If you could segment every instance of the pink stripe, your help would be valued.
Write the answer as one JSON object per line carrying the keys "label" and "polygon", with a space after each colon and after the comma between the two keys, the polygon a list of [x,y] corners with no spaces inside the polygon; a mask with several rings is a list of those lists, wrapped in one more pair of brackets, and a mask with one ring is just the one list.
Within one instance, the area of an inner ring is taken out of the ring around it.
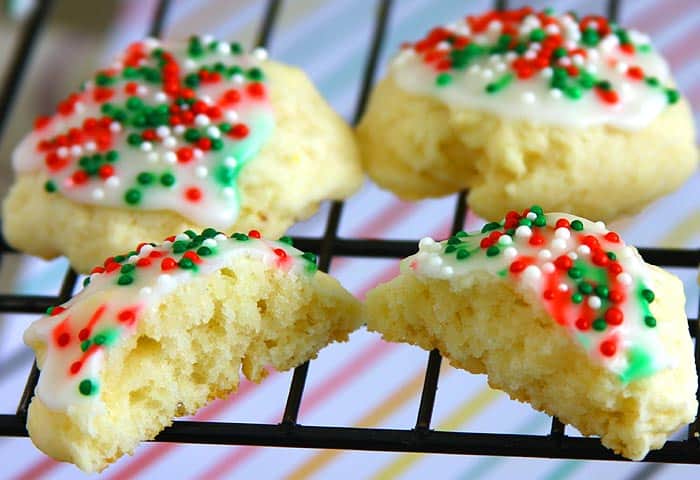
{"label": "pink stripe", "polygon": [[[300,416],[304,415],[350,382],[374,364],[379,359],[397,346],[376,339],[371,346],[355,356],[357,360],[349,363],[303,397],[303,401],[300,410]],[[197,477],[204,480],[222,477],[228,471],[239,465],[254,454],[260,451],[260,447],[243,446],[237,448],[231,454],[224,457],[216,464]],[[276,423],[283,413],[279,414],[269,419],[267,423]]]}
{"label": "pink stripe", "polygon": [[46,474],[54,468],[62,464],[48,457],[46,457],[36,462],[31,468],[30,468],[21,473],[14,477],[17,480],[35,480],[41,477]]}

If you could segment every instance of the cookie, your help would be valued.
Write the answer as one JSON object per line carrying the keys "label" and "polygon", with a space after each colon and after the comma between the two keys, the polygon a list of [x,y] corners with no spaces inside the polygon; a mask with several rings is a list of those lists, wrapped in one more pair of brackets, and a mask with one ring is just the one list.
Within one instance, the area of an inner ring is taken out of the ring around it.
{"label": "cookie", "polygon": [[641,210],[647,204],[679,187],[696,170],[698,159],[690,107],[676,89],[667,64],[644,34],[620,27],[599,16],[558,15],[529,8],[486,13],[431,30],[422,40],[404,45],[371,95],[369,106],[356,132],[365,168],[376,183],[406,199],[441,196],[469,188],[469,204],[481,217],[497,221],[505,210],[523,210],[535,202],[549,211],[564,211],[606,221]]}
{"label": "cookie", "polygon": [[65,254],[76,269],[83,272],[104,258],[131,247],[131,238],[155,242],[172,233],[211,226],[226,232],[256,230],[275,239],[296,221],[314,213],[323,199],[346,197],[360,186],[363,175],[352,132],[342,119],[327,105],[301,70],[268,60],[263,48],[244,53],[240,45],[194,36],[188,41],[161,43],[153,38],[131,45],[111,67],[100,71],[83,86],[82,90],[67,97],[52,116],[37,119],[34,130],[25,137],[13,153],[13,164],[18,176],[3,206],[3,231],[9,243],[20,250],[46,258]]}
{"label": "cookie", "polygon": [[360,303],[334,279],[316,269],[315,255],[297,250],[284,238],[279,241],[264,240],[257,231],[229,237],[208,227],[200,235],[188,230],[159,244],[141,243],[135,251],[109,258],[87,277],[85,288],[66,304],[49,309],[46,316],[30,324],[23,340],[36,351],[40,376],[28,413],[27,427],[33,443],[50,457],[73,463],[86,472],[98,472],[125,454],[133,452],[141,440],[152,439],[177,416],[192,414],[212,399],[224,397],[237,390],[241,368],[246,377],[258,383],[266,376],[268,366],[284,371],[315,357],[318,351],[330,342],[347,340],[349,334],[361,324]]}
{"label": "cookie", "polygon": [[490,385],[577,428],[585,435],[600,435],[603,445],[628,458],[640,460],[652,449],[660,448],[674,431],[694,420],[699,405],[695,397],[698,383],[686,316],[682,283],[677,277],[657,267],[645,264],[634,247],[626,245],[616,232],[608,230],[603,223],[561,213],[543,214],[541,207],[532,207],[521,214],[511,211],[502,222],[486,224],[480,233],[461,232],[440,243],[428,238],[421,240],[418,253],[402,261],[400,276],[370,292],[367,297],[367,326],[390,341],[407,342],[429,350],[437,348],[453,365],[474,373],[486,373]]}

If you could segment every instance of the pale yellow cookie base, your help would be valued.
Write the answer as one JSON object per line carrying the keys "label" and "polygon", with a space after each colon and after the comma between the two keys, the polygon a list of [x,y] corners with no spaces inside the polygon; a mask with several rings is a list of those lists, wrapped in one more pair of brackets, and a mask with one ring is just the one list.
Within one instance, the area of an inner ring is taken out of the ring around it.
{"label": "pale yellow cookie base", "polygon": [[[274,132],[259,154],[244,167],[238,181],[242,202],[239,218],[227,233],[257,229],[270,238],[280,237],[293,223],[314,214],[322,200],[346,198],[361,186],[363,174],[352,131],[321,97],[302,70],[267,61],[263,67],[268,74],[276,124]],[[49,194],[44,191],[45,176],[37,174],[23,174],[18,177],[3,205],[3,232],[9,244],[25,252],[45,258],[52,258],[64,253],[77,271],[86,272],[109,256],[126,252],[140,241],[157,241],[190,228],[198,231],[210,225],[200,225],[174,212],[137,210],[126,205],[122,208],[101,207],[81,204],[68,200],[59,193]]]}
{"label": "pale yellow cookie base", "polygon": [[540,125],[501,118],[493,114],[461,108],[450,108],[439,100],[405,92],[388,76],[379,83],[371,96],[368,109],[356,131],[365,168],[376,183],[403,198],[414,199],[446,195],[466,188],[470,189],[469,202],[477,214],[490,220],[499,220],[504,211],[522,210],[536,203],[548,211],[566,211],[581,216],[609,221],[623,215],[637,212],[653,200],[676,189],[693,173],[698,161],[692,117],[686,101],[668,107],[651,125],[641,131],[631,132],[605,126],[577,129]]}
{"label": "pale yellow cookie base", "polygon": [[651,309],[658,322],[658,333],[675,367],[624,386],[615,375],[590,360],[583,348],[555,323],[539,305],[530,305],[508,280],[482,272],[449,280],[432,280],[405,273],[370,292],[367,297],[366,319],[369,330],[379,331],[386,340],[415,344],[427,350],[437,348],[453,365],[475,373],[487,373],[490,386],[506,391],[513,399],[529,403],[535,408],[557,416],[565,423],[573,425],[586,435],[600,435],[604,445],[631,459],[641,460],[650,449],[660,448],[671,434],[694,419],[698,405],[695,396],[697,384],[691,341],[684,309],[684,296],[681,282],[671,274],[653,266],[652,289],[657,293]]}
{"label": "pale yellow cookie base", "polygon": [[[257,260],[239,257],[227,268],[208,276],[194,279],[163,299],[156,312],[140,320],[135,334],[108,352],[100,382],[100,400],[105,403],[105,414],[95,417],[92,426],[84,424],[85,412],[81,407],[65,413],[51,411],[36,397],[31,401],[27,426],[32,440],[37,447],[55,459],[70,462],[87,472],[100,471],[124,454],[132,453],[140,441],[153,438],[177,416],[194,413],[211,399],[223,397],[237,389],[241,367],[247,378],[257,382],[265,377],[267,367],[286,370],[315,357],[318,351],[330,342],[347,340],[348,334],[358,327],[361,319],[359,303],[332,278],[318,271],[313,277],[288,275]],[[45,345],[31,345],[37,351],[38,365],[42,365]],[[90,300],[97,304],[105,299],[99,297]]]}

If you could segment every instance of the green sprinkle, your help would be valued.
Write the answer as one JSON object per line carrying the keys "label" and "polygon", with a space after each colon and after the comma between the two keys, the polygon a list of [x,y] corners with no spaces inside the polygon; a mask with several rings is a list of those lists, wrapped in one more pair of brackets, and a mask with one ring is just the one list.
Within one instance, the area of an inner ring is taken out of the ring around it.
{"label": "green sprinkle", "polygon": [[185,131],[184,136],[185,140],[189,142],[194,142],[198,141],[201,137],[201,136],[200,132],[196,129],[192,128],[189,128]]}
{"label": "green sprinkle", "polygon": [[193,239],[197,237],[198,236],[197,233],[190,229],[189,229],[182,232],[186,235],[191,239]]}
{"label": "green sprinkle", "polygon": [[149,172],[141,172],[137,177],[137,182],[142,185],[146,186],[151,184],[155,182],[156,178],[154,174]]}
{"label": "green sprinkle", "polygon": [[538,216],[534,221],[534,225],[538,227],[542,227],[546,226],[547,222],[546,217],[543,215],[538,215]]}
{"label": "green sprinkle", "polygon": [[581,98],[582,94],[581,90],[577,87],[573,86],[568,86],[564,88],[564,93],[569,99],[576,100]]}
{"label": "green sprinkle", "polygon": [[237,55],[239,55],[243,52],[243,48],[242,47],[239,43],[235,42],[234,42],[230,44],[231,50],[231,52]]}
{"label": "green sprinkle", "polygon": [[89,276],[83,280],[83,287],[87,287],[90,283],[91,280]]}
{"label": "green sprinkle", "polygon": [[264,75],[263,71],[259,68],[258,67],[254,67],[249,70],[248,70],[247,74],[248,78],[255,81],[259,81],[263,80],[264,76]]}
{"label": "green sprinkle", "polygon": [[210,138],[211,142],[211,146],[212,150],[218,151],[223,149],[224,143],[222,142],[224,141],[219,138]]}
{"label": "green sprinkle", "polygon": [[122,266],[120,270],[121,273],[129,273],[135,270],[135,265],[129,263],[122,265]]}
{"label": "green sprinkle", "polygon": [[534,205],[530,207],[530,211],[538,215],[543,215],[544,212],[541,206],[537,205]]}
{"label": "green sprinkle", "polygon": [[583,274],[580,268],[574,267],[573,267],[568,270],[568,274],[570,278],[574,279],[578,279],[582,277]]}
{"label": "green sprinkle", "polygon": [[486,254],[488,257],[492,257],[497,255],[500,253],[500,249],[496,246],[492,246],[487,249]]}
{"label": "green sprinkle", "polygon": [[522,226],[528,226],[528,227],[532,226],[532,222],[530,219],[526,218],[521,218],[518,222],[519,225]]}
{"label": "green sprinkle", "polygon": [[[462,260],[468,258],[470,255],[469,251],[465,249],[459,249],[457,252],[456,257],[458,260]],[[494,248],[498,248],[496,247],[491,247]],[[488,251],[487,254],[488,256]],[[496,254],[498,253],[497,251]]]}
{"label": "green sprinkle", "polygon": [[454,252],[458,249],[457,248],[455,245],[447,245],[445,248],[444,252],[447,254]]}
{"label": "green sprinkle", "polygon": [[82,352],[86,352],[90,346],[91,345],[91,341],[88,339],[81,342],[80,347]]}
{"label": "green sprinkle", "polygon": [[116,79],[104,73],[100,73],[96,75],[95,82],[98,85],[103,86],[107,86],[113,84],[116,80]]}
{"label": "green sprinkle", "polygon": [[456,236],[453,236],[449,238],[447,242],[448,245],[458,245],[462,243],[461,239],[460,238]]}
{"label": "green sprinkle", "polygon": [[184,81],[184,83],[188,86],[192,88],[196,88],[199,86],[200,82],[199,76],[195,73],[191,73],[187,75],[186,74]]}
{"label": "green sprinkle", "polygon": [[96,383],[88,379],[80,381],[79,387],[79,391],[82,395],[87,396],[95,395],[98,391],[98,387]]}
{"label": "green sprinkle", "polygon": [[487,93],[496,93],[508,86],[511,82],[513,78],[513,74],[509,73],[504,75],[497,80],[486,85],[485,89]]}
{"label": "green sprinkle", "polygon": [[187,258],[181,258],[178,262],[178,266],[183,269],[191,269],[194,267],[194,263],[191,259]]}
{"label": "green sprinkle", "polygon": [[120,275],[117,281],[118,284],[124,286],[131,284],[134,280],[132,276],[127,274],[122,274],[124,275]]}
{"label": "green sprinkle", "polygon": [[657,324],[656,318],[650,315],[646,315],[648,316],[645,316],[644,321],[647,326],[651,328],[654,328]]}
{"label": "green sprinkle", "polygon": [[495,230],[501,227],[501,224],[498,222],[489,222],[482,227],[481,232],[481,233],[485,233],[490,231]]}
{"label": "green sprinkle", "polygon": [[139,75],[139,71],[133,67],[125,67],[123,71],[122,72],[123,77],[127,79],[133,79],[138,78]]}
{"label": "green sprinkle", "polygon": [[53,193],[57,191],[57,187],[55,183],[51,180],[49,180],[45,182],[44,187],[45,191],[49,193]]}
{"label": "green sprinkle", "polygon": [[645,83],[650,86],[653,87],[658,87],[660,84],[659,80],[655,77],[646,77],[645,79]]}
{"label": "green sprinkle", "polygon": [[607,257],[611,260],[615,261],[617,258],[616,254],[614,252],[610,251],[609,251],[607,252],[606,253]]}
{"label": "green sprinkle", "polygon": [[240,233],[235,233],[230,237],[240,241],[245,241],[249,240],[249,238],[246,234]]}
{"label": "green sprinkle", "polygon": [[604,299],[608,297],[609,293],[609,289],[605,286],[603,285],[599,285],[595,287],[596,296],[597,295]]}
{"label": "green sprinkle", "polygon": [[142,110],[143,106],[143,101],[138,97],[132,96],[127,99],[126,105],[127,109],[134,111]]}
{"label": "green sprinkle", "polygon": [[278,239],[279,242],[284,243],[288,245],[293,246],[293,241],[291,237],[287,236],[283,236]]}
{"label": "green sprinkle", "polygon": [[586,45],[592,47],[596,46],[599,43],[600,39],[598,32],[593,29],[589,28],[584,31],[582,37],[582,42]]}
{"label": "green sprinkle", "polygon": [[176,180],[174,175],[171,173],[163,173],[160,178],[160,182],[163,186],[170,187],[174,185]]}
{"label": "green sprinkle", "polygon": [[666,97],[669,104],[673,104],[677,103],[680,98],[680,94],[677,90],[669,88],[665,90]]}
{"label": "green sprinkle", "polygon": [[546,34],[544,30],[540,28],[534,28],[530,33],[530,40],[531,40],[535,42],[539,42],[543,40],[546,36]]}
{"label": "green sprinkle", "polygon": [[555,49],[553,53],[554,57],[557,59],[561,58],[567,55],[567,51],[566,49],[562,47],[559,47]]}
{"label": "green sprinkle", "polygon": [[454,236],[458,237],[459,238],[464,238],[469,236],[468,233],[463,230],[456,232]]}
{"label": "green sprinkle", "polygon": [[593,322],[592,326],[595,331],[599,331],[600,332],[606,330],[607,326],[607,325],[606,321],[602,318],[598,318]]}
{"label": "green sprinkle", "polygon": [[600,81],[595,85],[599,88],[605,91],[609,91],[612,90],[612,86],[610,82],[606,80],[602,81]]}
{"label": "green sprinkle", "polygon": [[516,45],[514,49],[516,53],[520,54],[524,54],[528,49],[528,47],[527,43],[523,42],[521,42]]}
{"label": "green sprinkle", "polygon": [[205,238],[212,238],[216,236],[219,232],[215,229],[210,227],[203,230],[201,235]]}
{"label": "green sprinkle", "polygon": [[572,302],[576,304],[580,304],[583,300],[583,295],[580,293],[574,293],[571,298]]}
{"label": "green sprinkle", "polygon": [[571,228],[576,231],[582,231],[584,227],[583,223],[579,220],[573,220],[571,223]]}
{"label": "green sprinkle", "polygon": [[206,246],[202,246],[197,249],[196,253],[201,256],[207,256],[212,254],[213,253],[211,249],[210,248]]}
{"label": "green sprinkle", "polygon": [[653,302],[655,298],[655,295],[653,291],[649,289],[643,289],[641,292],[642,297],[649,303]]}
{"label": "green sprinkle", "polygon": [[129,189],[125,194],[124,198],[126,203],[130,205],[135,205],[139,203],[141,199],[141,193],[139,190],[135,189]]}
{"label": "green sprinkle", "polygon": [[578,284],[578,290],[583,294],[588,295],[592,293],[593,291],[593,287],[590,283],[583,281]]}
{"label": "green sprinkle", "polygon": [[118,263],[120,263],[126,260],[127,256],[123,255],[118,255],[114,256],[114,261]]}
{"label": "green sprinkle", "polygon": [[647,44],[643,44],[641,45],[637,45],[636,47],[637,52],[648,53],[652,51],[651,45]]}
{"label": "green sprinkle", "polygon": [[142,142],[142,138],[139,134],[135,133],[132,133],[128,135],[127,140],[128,144],[132,145],[133,146],[139,146]]}
{"label": "green sprinkle", "polygon": [[444,73],[444,72],[439,74],[436,78],[435,82],[438,87],[443,87],[448,85],[452,83],[453,78],[452,77],[449,73]]}
{"label": "green sprinkle", "polygon": [[315,265],[316,265],[317,257],[316,255],[310,252],[305,252],[302,254],[302,258]]}
{"label": "green sprinkle", "polygon": [[177,254],[182,253],[187,250],[188,244],[190,242],[188,242],[184,240],[178,240],[173,243],[172,248],[173,253]]}

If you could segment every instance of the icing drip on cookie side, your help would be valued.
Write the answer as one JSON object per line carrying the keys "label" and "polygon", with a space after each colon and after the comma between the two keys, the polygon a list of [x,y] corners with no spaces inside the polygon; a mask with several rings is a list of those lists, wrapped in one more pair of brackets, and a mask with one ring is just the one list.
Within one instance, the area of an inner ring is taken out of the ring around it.
{"label": "icing drip on cookie side", "polygon": [[492,11],[480,16],[470,16],[453,24],[436,28],[418,42],[406,44],[391,64],[391,74],[399,87],[409,92],[436,97],[449,106],[470,108],[490,112],[503,117],[545,124],[572,127],[583,127],[605,124],[628,130],[637,130],[649,125],[668,105],[678,102],[679,93],[670,86],[672,82],[668,66],[661,56],[652,49],[647,36],[633,30],[625,30],[601,17],[594,15],[578,18],[571,13],[559,15],[526,7],[521,9],[501,12]]}
{"label": "icing drip on cookie side", "polygon": [[243,256],[254,258],[294,275],[312,275],[317,271],[315,254],[301,252],[293,247],[287,236],[277,241],[263,240],[257,231],[251,231],[248,235],[237,233],[229,237],[209,227],[198,235],[191,231],[169,238],[161,244],[142,244],[135,250],[126,254],[108,258],[102,266],[95,267],[86,281],[84,289],[65,304],[50,308],[46,316],[32,323],[24,333],[24,342],[31,346],[42,345],[45,351],[40,361],[41,372],[35,393],[51,410],[66,411],[72,406],[80,404],[98,412],[101,407],[100,397],[102,365],[111,348],[135,333],[141,319],[159,305],[164,297],[181,285],[197,277],[208,275],[230,265],[236,257]]}
{"label": "icing drip on cookie side", "polygon": [[617,233],[607,230],[604,224],[561,213],[544,214],[541,208],[535,206],[521,213],[509,212],[504,221],[486,224],[480,233],[460,232],[442,243],[426,238],[421,241],[418,253],[404,260],[401,265],[402,271],[425,277],[447,279],[477,271],[484,271],[507,278],[535,303],[541,304],[556,323],[578,341],[594,361],[601,363],[626,383],[648,376],[669,366],[669,359],[655,332],[656,321],[648,307],[654,300],[654,292],[649,288],[648,269],[635,249],[625,245]]}
{"label": "icing drip on cookie side", "polygon": [[246,55],[237,43],[218,42],[210,38],[193,37],[187,42],[162,43],[154,39],[132,44],[111,68],[100,71],[78,91],[60,103],[54,116],[37,118],[34,131],[26,136],[14,152],[13,163],[17,172],[41,172],[47,176],[46,191],[57,192],[78,203],[149,210],[167,210],[178,213],[201,225],[211,225],[220,229],[230,228],[238,218],[240,203],[237,179],[245,165],[253,159],[271,136],[274,128],[274,115],[269,99],[267,80],[262,65],[267,53],[259,48]]}

